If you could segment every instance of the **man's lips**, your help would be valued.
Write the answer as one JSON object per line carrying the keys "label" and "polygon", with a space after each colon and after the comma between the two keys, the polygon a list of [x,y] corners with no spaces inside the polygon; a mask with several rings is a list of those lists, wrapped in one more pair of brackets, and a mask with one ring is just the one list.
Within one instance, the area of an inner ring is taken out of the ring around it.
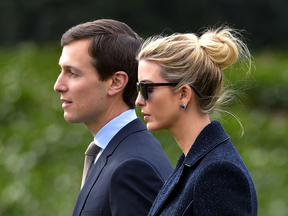
{"label": "man's lips", "polygon": [[72,101],[62,98],[60,99],[63,101],[62,108],[64,108],[68,107],[72,105]]}

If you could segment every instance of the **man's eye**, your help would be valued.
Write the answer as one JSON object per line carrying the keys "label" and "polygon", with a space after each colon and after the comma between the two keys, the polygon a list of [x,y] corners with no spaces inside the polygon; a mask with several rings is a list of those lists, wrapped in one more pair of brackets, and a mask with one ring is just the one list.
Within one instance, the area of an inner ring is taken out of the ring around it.
{"label": "man's eye", "polygon": [[69,72],[72,76],[76,76],[76,73],[72,72],[74,71],[69,71]]}

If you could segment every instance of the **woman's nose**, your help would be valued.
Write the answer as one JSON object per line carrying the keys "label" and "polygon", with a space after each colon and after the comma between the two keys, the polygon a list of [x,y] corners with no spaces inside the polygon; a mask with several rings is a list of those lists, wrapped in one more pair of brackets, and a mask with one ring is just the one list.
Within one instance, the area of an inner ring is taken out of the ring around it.
{"label": "woman's nose", "polygon": [[142,98],[140,92],[139,92],[137,97],[135,103],[136,106],[140,107],[146,104],[145,103],[145,102]]}

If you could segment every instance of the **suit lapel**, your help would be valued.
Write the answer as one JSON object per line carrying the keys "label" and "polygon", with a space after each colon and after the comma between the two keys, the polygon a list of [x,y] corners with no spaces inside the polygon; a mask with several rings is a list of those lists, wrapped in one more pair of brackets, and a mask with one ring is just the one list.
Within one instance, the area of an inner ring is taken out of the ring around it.
{"label": "suit lapel", "polygon": [[92,189],[102,171],[106,165],[109,157],[113,154],[115,150],[122,141],[126,137],[132,133],[143,130],[147,130],[147,129],[145,125],[140,118],[138,118],[129,123],[118,132],[112,139],[102,153],[95,164],[91,167],[91,171],[82,189],[79,193],[74,209],[74,211],[78,211],[77,212],[73,212],[73,216],[75,215],[79,215],[82,210],[90,192]]}

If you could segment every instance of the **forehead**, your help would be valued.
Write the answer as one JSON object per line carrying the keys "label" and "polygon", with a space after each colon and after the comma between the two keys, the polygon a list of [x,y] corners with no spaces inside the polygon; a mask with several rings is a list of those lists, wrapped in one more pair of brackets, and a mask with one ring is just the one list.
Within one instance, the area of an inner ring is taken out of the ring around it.
{"label": "forehead", "polygon": [[141,83],[141,81],[146,81],[157,82],[163,81],[165,80],[161,77],[160,72],[161,69],[159,65],[153,62],[145,60],[141,60],[139,61],[138,72],[138,79]]}
{"label": "forehead", "polygon": [[88,50],[89,40],[87,39],[81,39],[83,40],[78,40],[68,44],[63,47],[61,57],[60,55],[59,64],[61,66],[68,66],[66,65],[73,66],[77,67],[77,64],[86,64],[91,63],[92,57],[89,55]]}

